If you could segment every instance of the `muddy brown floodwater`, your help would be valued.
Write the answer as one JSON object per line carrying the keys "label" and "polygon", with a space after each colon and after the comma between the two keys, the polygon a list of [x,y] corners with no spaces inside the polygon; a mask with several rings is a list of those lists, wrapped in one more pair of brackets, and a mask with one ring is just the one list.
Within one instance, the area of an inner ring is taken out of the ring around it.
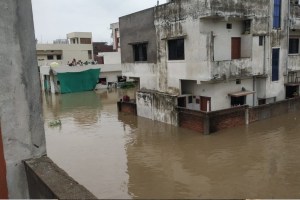
{"label": "muddy brown floodwater", "polygon": [[[99,198],[111,199],[130,198],[165,198],[172,199],[177,198],[267,198],[300,198],[300,113],[290,114],[256,123],[249,126],[225,130],[209,136],[204,136],[198,133],[126,114],[119,114],[117,110],[116,101],[126,94],[133,98],[134,90],[116,90],[108,91],[101,91],[49,96],[44,96],[44,113],[48,155],[77,181],[86,187]],[[48,123],[56,119],[60,119],[63,124],[59,127],[49,127]]]}

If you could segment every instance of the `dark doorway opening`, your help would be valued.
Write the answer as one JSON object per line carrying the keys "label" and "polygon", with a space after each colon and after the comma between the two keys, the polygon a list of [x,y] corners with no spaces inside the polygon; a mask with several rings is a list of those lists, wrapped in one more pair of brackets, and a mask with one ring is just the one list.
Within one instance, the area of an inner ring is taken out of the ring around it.
{"label": "dark doorway opening", "polygon": [[231,105],[232,107],[241,106],[246,104],[246,96],[234,97],[232,95],[231,100]]}
{"label": "dark doorway opening", "polygon": [[186,97],[179,97],[178,100],[178,107],[186,108],[186,104],[187,106],[186,101]]}
{"label": "dark doorway opening", "polygon": [[286,86],[286,99],[294,98],[295,97],[299,96],[299,87],[298,85],[296,86]]}

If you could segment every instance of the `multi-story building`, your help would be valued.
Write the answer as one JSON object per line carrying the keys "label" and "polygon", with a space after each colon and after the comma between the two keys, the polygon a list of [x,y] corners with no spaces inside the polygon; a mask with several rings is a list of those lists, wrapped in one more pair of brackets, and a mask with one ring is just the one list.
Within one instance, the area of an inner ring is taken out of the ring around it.
{"label": "multi-story building", "polygon": [[81,60],[83,62],[87,61],[89,62],[93,61],[93,52],[92,37],[92,33],[88,32],[75,32],[67,34],[67,40],[55,40],[53,44],[37,44],[36,49],[37,49],[37,53],[38,65],[40,66],[44,65],[48,65],[53,62],[56,62],[61,65],[65,65],[70,62],[74,59],[77,61]]}
{"label": "multi-story building", "polygon": [[255,106],[282,100],[292,97],[299,93],[298,72],[300,68],[299,42],[300,34],[300,8],[297,1],[269,0],[254,1],[240,0],[173,0],[166,4],[124,16],[119,19],[121,36],[121,54],[123,75],[138,80],[140,85],[140,91],[137,95],[137,103],[138,115],[169,123],[176,124],[176,106],[189,108],[194,110],[211,111],[225,109],[241,105]]}

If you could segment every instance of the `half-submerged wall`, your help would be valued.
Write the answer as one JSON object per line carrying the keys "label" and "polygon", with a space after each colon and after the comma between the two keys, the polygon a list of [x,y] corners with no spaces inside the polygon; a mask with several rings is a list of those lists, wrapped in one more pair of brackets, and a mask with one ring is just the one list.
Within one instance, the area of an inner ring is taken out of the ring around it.
{"label": "half-submerged wall", "polygon": [[138,116],[139,116],[173,125],[177,126],[178,122],[177,118],[178,118],[176,107],[177,107],[177,96],[173,96],[163,93],[154,92],[150,91],[139,91],[136,96],[137,96],[136,102],[137,104],[137,112]]}

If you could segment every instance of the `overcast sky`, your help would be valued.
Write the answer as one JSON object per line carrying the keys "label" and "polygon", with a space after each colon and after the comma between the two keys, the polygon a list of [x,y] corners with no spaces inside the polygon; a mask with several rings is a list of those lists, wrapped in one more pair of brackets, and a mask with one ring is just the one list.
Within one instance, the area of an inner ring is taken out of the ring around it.
{"label": "overcast sky", "polygon": [[[110,25],[111,23],[118,22],[118,17],[155,6],[157,4],[157,0],[32,0],[36,39],[37,38],[39,42],[48,43],[46,42],[52,43],[53,40],[58,39],[65,39],[67,33],[74,32],[93,32],[93,42],[105,42],[112,43]],[[166,3],[166,0],[159,0],[160,4]]]}

